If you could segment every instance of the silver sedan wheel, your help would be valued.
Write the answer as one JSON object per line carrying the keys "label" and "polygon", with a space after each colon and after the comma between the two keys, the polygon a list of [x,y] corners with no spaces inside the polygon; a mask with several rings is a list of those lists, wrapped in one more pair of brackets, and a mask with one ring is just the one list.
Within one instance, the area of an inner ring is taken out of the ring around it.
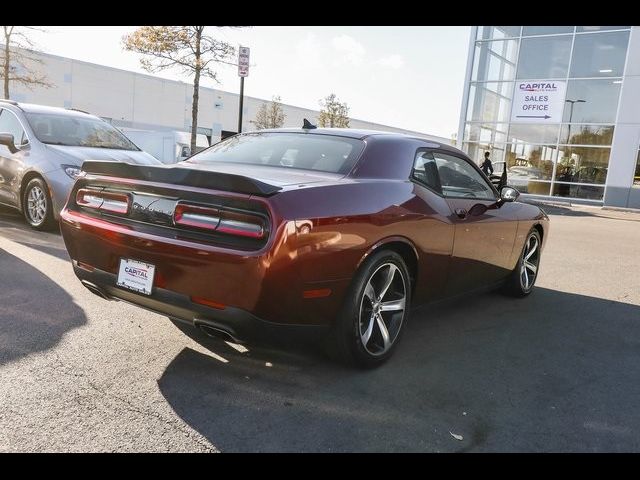
{"label": "silver sedan wheel", "polygon": [[374,356],[380,356],[387,352],[394,344],[400,331],[405,314],[406,294],[406,282],[402,271],[394,264],[389,262],[378,267],[368,280],[361,301],[359,316],[359,332],[362,345],[368,353]]}
{"label": "silver sedan wheel", "polygon": [[27,211],[30,221],[37,226],[43,223],[47,214],[47,198],[45,193],[38,185],[34,185],[29,191],[27,195]]}
{"label": "silver sedan wheel", "polygon": [[527,291],[531,289],[537,276],[540,257],[540,248],[538,236],[531,234],[527,240],[522,255],[520,278],[521,286],[524,291]]}

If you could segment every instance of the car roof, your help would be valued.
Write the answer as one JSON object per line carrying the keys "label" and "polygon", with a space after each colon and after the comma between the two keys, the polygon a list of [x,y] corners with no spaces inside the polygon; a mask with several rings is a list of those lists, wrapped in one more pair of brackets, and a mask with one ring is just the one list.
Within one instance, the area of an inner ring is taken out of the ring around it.
{"label": "car roof", "polygon": [[409,138],[420,138],[400,133],[383,131],[364,129],[338,128],[316,128],[312,129],[292,128],[275,128],[256,131],[244,132],[247,133],[267,132],[284,133],[305,133],[319,135],[327,135],[338,136],[357,139],[362,139],[376,135],[384,135]]}
{"label": "car roof", "polygon": [[78,110],[58,107],[54,107],[36,104],[24,103],[20,103],[12,101],[0,100],[0,106],[12,106],[26,113],[43,113],[63,115],[81,117],[100,118],[89,113]]}

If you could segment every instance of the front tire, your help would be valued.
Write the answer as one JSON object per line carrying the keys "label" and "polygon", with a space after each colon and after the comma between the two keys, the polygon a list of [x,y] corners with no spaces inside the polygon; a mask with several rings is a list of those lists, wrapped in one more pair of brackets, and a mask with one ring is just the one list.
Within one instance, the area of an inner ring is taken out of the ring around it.
{"label": "front tire", "polygon": [[23,212],[26,222],[33,228],[41,231],[52,230],[55,225],[52,202],[48,187],[42,178],[36,177],[29,181],[23,193]]}
{"label": "front tire", "polygon": [[528,234],[517,264],[505,286],[506,293],[516,297],[523,297],[529,295],[533,289],[538,274],[541,255],[541,238],[537,229],[533,228]]}
{"label": "front tire", "polygon": [[360,268],[355,276],[342,309],[332,329],[329,340],[328,349],[331,356],[343,363],[368,368],[379,366],[391,356],[399,341],[409,314],[411,299],[411,281],[407,267],[402,257],[394,251],[384,250],[371,255]]}

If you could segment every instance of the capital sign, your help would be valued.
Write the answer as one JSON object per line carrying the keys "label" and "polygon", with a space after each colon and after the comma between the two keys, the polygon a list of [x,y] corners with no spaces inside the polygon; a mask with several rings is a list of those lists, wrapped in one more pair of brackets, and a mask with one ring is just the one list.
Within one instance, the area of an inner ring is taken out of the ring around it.
{"label": "capital sign", "polygon": [[511,117],[511,122],[544,123],[560,123],[562,120],[563,110],[565,102],[566,82],[554,80],[536,80],[534,81],[522,81],[516,82],[515,87]]}

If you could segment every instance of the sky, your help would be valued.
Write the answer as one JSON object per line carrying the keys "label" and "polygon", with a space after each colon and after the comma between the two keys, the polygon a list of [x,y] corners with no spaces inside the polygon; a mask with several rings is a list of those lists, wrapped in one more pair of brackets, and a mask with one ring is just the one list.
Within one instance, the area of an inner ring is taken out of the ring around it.
{"label": "sky", "polygon": [[[250,48],[250,75],[245,81],[245,95],[268,99],[278,94],[284,103],[317,110],[321,99],[333,92],[350,107],[350,117],[449,138],[457,132],[467,58],[470,27],[461,26],[402,27],[333,26],[329,27],[257,26],[247,28],[209,27],[208,32],[216,38]],[[123,51],[121,37],[135,30],[136,26],[45,26],[43,32],[34,32],[31,37],[43,52],[147,74],[140,65],[138,54]],[[217,69],[219,83],[206,79],[200,84],[236,93],[240,92],[236,66],[220,65]],[[154,75],[187,82],[192,80],[177,71],[165,71]]]}

